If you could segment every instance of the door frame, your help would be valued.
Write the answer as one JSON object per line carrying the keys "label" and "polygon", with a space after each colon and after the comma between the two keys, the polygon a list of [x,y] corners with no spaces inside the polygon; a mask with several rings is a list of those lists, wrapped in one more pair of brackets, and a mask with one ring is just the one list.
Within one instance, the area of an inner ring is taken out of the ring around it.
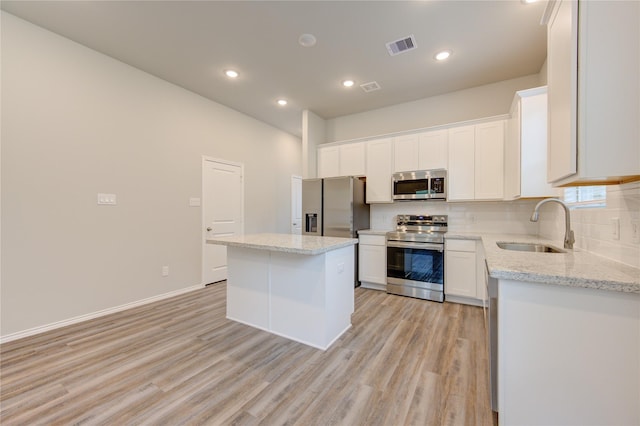
{"label": "door frame", "polygon": [[200,234],[201,244],[201,266],[200,270],[201,274],[201,285],[204,286],[209,283],[204,283],[205,269],[205,260],[206,234],[205,229],[206,227],[204,214],[205,186],[205,167],[208,161],[232,166],[239,167],[242,175],[241,186],[241,234],[244,234],[245,218],[245,200],[244,196],[245,190],[245,177],[244,165],[245,164],[208,156],[202,154],[201,167],[201,206],[200,210],[201,220]]}
{"label": "door frame", "polygon": [[[294,180],[298,180],[300,181],[300,185],[302,185],[302,177],[299,175],[291,175],[290,184],[290,216],[289,229],[290,233],[293,233],[293,227],[292,229],[293,223],[293,208],[294,208],[293,204],[294,200],[293,195],[293,182]],[[301,197],[302,195],[302,191],[300,191],[300,204],[302,201]],[[300,225],[302,231],[302,216],[300,219],[301,222]]]}

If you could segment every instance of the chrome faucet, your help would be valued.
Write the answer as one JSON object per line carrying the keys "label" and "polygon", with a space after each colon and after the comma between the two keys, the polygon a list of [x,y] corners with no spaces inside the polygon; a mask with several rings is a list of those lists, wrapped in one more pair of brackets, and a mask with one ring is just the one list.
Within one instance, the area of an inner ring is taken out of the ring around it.
{"label": "chrome faucet", "polygon": [[549,198],[541,201],[536,205],[532,214],[530,221],[537,222],[539,218],[539,208],[544,204],[548,202],[555,202],[560,204],[564,208],[565,214],[565,225],[564,248],[569,249],[573,249],[573,245],[575,241],[574,234],[573,230],[571,230],[570,221],[570,211],[566,204],[560,200],[555,198]]}

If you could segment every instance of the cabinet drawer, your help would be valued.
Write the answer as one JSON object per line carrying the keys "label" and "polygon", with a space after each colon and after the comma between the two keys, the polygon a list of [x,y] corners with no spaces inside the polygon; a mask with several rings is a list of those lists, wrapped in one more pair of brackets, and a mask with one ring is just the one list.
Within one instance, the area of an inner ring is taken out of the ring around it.
{"label": "cabinet drawer", "polygon": [[476,252],[476,240],[468,240],[446,239],[446,250],[464,251],[471,252]]}
{"label": "cabinet drawer", "polygon": [[386,237],[383,235],[359,235],[359,244],[362,245],[370,245],[385,246],[386,244]]}

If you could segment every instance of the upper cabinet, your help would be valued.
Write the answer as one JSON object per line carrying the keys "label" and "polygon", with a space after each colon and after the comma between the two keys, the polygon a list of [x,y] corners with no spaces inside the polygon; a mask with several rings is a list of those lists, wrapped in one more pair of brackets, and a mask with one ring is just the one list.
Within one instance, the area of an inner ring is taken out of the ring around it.
{"label": "upper cabinet", "polygon": [[442,168],[446,169],[448,161],[448,129],[443,129],[441,130],[437,130],[425,132],[419,134],[419,165],[418,170],[442,169]]}
{"label": "upper cabinet", "polygon": [[351,143],[338,146],[322,147],[318,148],[318,177],[322,178],[342,176],[364,176],[366,172],[366,162],[365,151],[366,147],[364,142],[359,142],[355,143]]}
{"label": "upper cabinet", "polygon": [[393,169],[394,173],[399,172],[419,170],[419,138],[418,134],[412,134],[393,138],[393,144],[394,154],[393,162],[394,166]]}
{"label": "upper cabinet", "polygon": [[448,201],[465,200],[473,200],[475,197],[474,172],[475,154],[475,128],[472,126],[462,126],[450,129],[449,130],[448,158],[449,156],[447,177],[448,195]]}
{"label": "upper cabinet", "polygon": [[322,147],[318,149],[318,177],[320,178],[341,176],[339,167],[340,163],[340,154],[339,147]]}
{"label": "upper cabinet", "polygon": [[498,200],[503,199],[504,193],[504,152],[505,120],[500,120],[495,122],[483,123],[475,126],[475,158],[474,164],[475,168],[474,172],[475,180],[475,200]]}
{"label": "upper cabinet", "polygon": [[391,178],[392,172],[393,146],[391,137],[382,139],[373,140],[366,142],[366,203],[389,203],[393,202],[392,193],[392,182]]}
{"label": "upper cabinet", "polygon": [[548,149],[547,180],[557,186],[591,183],[616,183],[640,179],[640,128],[638,124],[640,115],[640,16],[640,1],[606,2],[562,0],[548,2],[545,14],[548,36]]}
{"label": "upper cabinet", "polygon": [[547,94],[546,87],[540,87],[516,92],[511,109],[511,115],[507,123],[507,134],[505,144],[505,199],[551,197],[559,195],[559,190],[547,183],[545,171],[547,167]]}
{"label": "upper cabinet", "polygon": [[448,133],[447,129],[443,129],[402,136],[394,138],[394,172],[447,168],[447,151]]}
{"label": "upper cabinet", "polygon": [[500,120],[474,125],[462,126],[449,129],[448,152],[448,201],[487,200],[502,200],[504,193],[504,146],[505,120]]}

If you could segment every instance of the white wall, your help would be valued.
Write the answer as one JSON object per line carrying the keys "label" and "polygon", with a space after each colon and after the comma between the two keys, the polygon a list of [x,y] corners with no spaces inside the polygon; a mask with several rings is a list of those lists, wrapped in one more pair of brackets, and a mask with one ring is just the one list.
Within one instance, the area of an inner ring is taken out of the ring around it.
{"label": "white wall", "polygon": [[[245,232],[289,232],[291,175],[301,175],[301,143],[298,138],[138,70],[2,12],[2,112],[2,193],[2,243],[1,332],[2,336],[201,284],[201,213],[199,207],[188,207],[189,197],[201,197],[201,162],[204,155],[245,164]],[[96,195],[100,192],[117,194],[117,206],[97,206]],[[161,265],[170,266],[170,276],[161,278]]]}
{"label": "white wall", "polygon": [[436,96],[361,113],[326,120],[326,142],[333,142],[386,134],[494,116],[508,113],[516,91],[540,86],[540,76],[537,74],[523,77]]}
{"label": "white wall", "polygon": [[[574,246],[604,257],[635,267],[640,268],[640,242],[631,240],[631,222],[640,223],[640,181],[628,184],[607,186],[606,208],[587,208],[571,210],[571,224],[574,231],[576,242]],[[547,204],[540,209],[540,235],[548,238],[562,240],[565,232],[564,212],[562,208],[556,204],[552,205]],[[614,240],[612,218],[618,218],[620,222],[620,238]]]}
{"label": "white wall", "polygon": [[324,143],[326,138],[325,133],[325,120],[309,110],[304,110],[302,120],[302,143],[303,173],[302,177],[305,179],[317,177],[317,149],[318,145]]}

